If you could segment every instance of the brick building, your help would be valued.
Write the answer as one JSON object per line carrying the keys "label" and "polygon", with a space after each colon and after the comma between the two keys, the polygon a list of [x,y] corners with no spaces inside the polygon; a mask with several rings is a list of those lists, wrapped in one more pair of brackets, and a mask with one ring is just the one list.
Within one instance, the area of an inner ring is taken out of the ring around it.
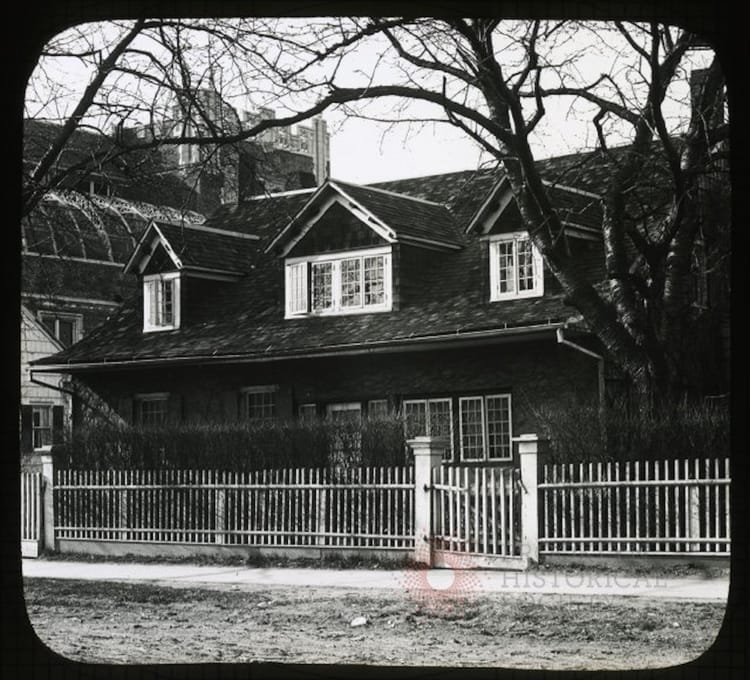
{"label": "brick building", "polygon": [[[98,394],[125,421],[144,424],[167,421],[207,422],[319,416],[355,419],[398,410],[410,420],[413,434],[443,434],[451,438],[451,455],[459,461],[504,460],[512,455],[512,434],[538,428],[537,413],[548,404],[603,398],[604,366],[576,311],[566,305],[560,286],[547,269],[524,231],[506,179],[496,171],[471,171],[361,186],[330,179],[320,187],[257,197],[219,210],[202,224],[180,229],[154,220],[146,230],[123,270],[138,282],[138,293],[104,324],[79,343],[37,364],[38,369],[69,374]],[[600,199],[591,189],[602,170],[594,164],[577,174],[578,186],[550,185],[551,194],[562,214],[568,246],[593,284],[604,278]],[[551,175],[581,163],[578,156],[542,162]]]}

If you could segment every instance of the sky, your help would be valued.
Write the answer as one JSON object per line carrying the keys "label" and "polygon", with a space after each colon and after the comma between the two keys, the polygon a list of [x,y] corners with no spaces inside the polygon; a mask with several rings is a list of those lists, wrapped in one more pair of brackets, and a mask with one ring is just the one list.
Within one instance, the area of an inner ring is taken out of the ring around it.
{"label": "sky", "polygon": [[[331,135],[330,146],[331,175],[335,178],[358,183],[364,183],[472,169],[493,161],[464,132],[447,124],[428,123],[420,125],[408,124],[389,126],[383,123],[348,117],[334,110],[328,110],[323,115]],[[548,100],[544,119],[532,138],[532,150],[537,158],[559,155],[584,148],[592,148],[596,141],[590,113],[581,113],[571,109],[570,100],[559,99],[556,104]],[[86,78],[83,72],[76,72],[75,63],[67,61],[64,70],[52,77],[74,92],[83,90]],[[599,64],[595,55],[589,62],[576,62],[576,68],[588,69],[592,73],[602,73],[612,68],[611,63],[602,57]],[[359,73],[365,72],[372,63],[373,55],[363,54]],[[249,97],[240,95],[241,107],[249,108]],[[106,29],[100,33],[102,41],[107,39]]]}

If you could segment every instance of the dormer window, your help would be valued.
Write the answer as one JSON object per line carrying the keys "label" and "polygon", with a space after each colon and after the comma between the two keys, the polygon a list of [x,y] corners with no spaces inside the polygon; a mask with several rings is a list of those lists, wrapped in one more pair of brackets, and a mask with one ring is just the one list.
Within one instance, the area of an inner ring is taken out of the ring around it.
{"label": "dormer window", "polygon": [[320,315],[331,314],[343,314],[387,311],[391,310],[391,247],[387,246],[351,252],[292,258],[286,260],[286,318],[310,314]]}
{"label": "dormer window", "polygon": [[489,244],[490,284],[490,300],[495,301],[520,298],[537,297],[543,295],[543,263],[541,255],[525,231],[493,236]]}
{"label": "dormer window", "polygon": [[144,332],[179,329],[180,321],[180,272],[169,273],[144,276],[143,281],[143,294]]}

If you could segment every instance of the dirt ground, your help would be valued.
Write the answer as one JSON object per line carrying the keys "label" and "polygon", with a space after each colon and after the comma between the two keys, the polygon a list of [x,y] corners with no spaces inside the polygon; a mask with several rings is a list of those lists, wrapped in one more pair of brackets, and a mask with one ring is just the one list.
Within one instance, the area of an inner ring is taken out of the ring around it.
{"label": "dirt ground", "polygon": [[364,664],[396,666],[470,666],[551,669],[617,669],[671,666],[694,659],[710,646],[721,625],[724,603],[599,597],[534,596],[490,594],[450,597],[434,592],[313,588],[231,586],[201,587],[43,579],[25,579],[25,596],[29,618],[40,639],[53,650],[75,661],[117,663],[274,662],[316,664]]}

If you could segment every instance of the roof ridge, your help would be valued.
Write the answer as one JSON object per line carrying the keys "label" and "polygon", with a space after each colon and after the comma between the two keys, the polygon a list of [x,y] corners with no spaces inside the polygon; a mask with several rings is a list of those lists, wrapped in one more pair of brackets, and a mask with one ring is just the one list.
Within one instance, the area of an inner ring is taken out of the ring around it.
{"label": "roof ridge", "polygon": [[224,235],[258,241],[262,238],[255,234],[251,234],[229,230],[206,226],[201,224],[197,224],[187,223],[183,225],[176,225],[168,223],[161,223],[155,219],[154,221],[157,225],[164,226],[168,226],[176,228],[186,228],[213,233],[219,235]]}
{"label": "roof ridge", "polygon": [[[440,207],[447,209],[445,204],[407,194],[404,194],[397,192],[370,185],[363,185],[341,180],[331,180],[334,182],[340,183],[347,186],[351,186],[361,188],[402,198]],[[412,178],[416,180],[420,178]]]}
{"label": "roof ridge", "polygon": [[295,195],[311,192],[315,192],[321,186],[316,186],[307,188],[277,192],[259,194],[245,198],[244,201],[248,201],[261,200],[271,198]]}

